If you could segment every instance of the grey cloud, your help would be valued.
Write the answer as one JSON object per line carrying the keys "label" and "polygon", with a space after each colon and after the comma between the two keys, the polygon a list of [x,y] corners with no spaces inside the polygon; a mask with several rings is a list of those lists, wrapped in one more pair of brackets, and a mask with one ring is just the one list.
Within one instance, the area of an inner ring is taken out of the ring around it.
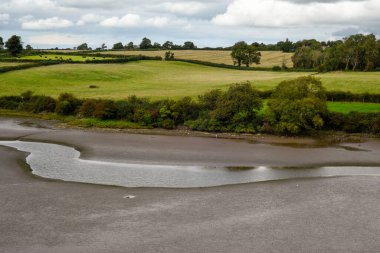
{"label": "grey cloud", "polygon": [[282,0],[280,1],[289,2],[302,4],[317,3],[334,3],[346,1],[355,2],[363,2],[367,0]]}

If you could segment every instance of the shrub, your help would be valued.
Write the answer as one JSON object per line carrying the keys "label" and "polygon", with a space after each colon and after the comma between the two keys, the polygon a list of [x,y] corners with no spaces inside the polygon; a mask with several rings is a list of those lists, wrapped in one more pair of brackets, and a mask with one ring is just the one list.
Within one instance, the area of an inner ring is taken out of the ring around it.
{"label": "shrub", "polygon": [[295,79],[281,82],[276,88],[268,104],[266,119],[272,129],[281,134],[298,134],[323,128],[327,110],[325,90],[322,85],[319,79],[315,79],[314,77],[302,77]]}
{"label": "shrub", "polygon": [[2,96],[4,97],[0,97],[0,108],[5,109],[14,110],[18,109],[20,104],[23,100],[24,99],[20,96]]}
{"label": "shrub", "polygon": [[62,115],[75,115],[80,106],[81,106],[82,102],[71,94],[67,93],[63,93],[61,94],[60,94],[56,105],[55,112]]}
{"label": "shrub", "polygon": [[111,100],[98,100],[95,107],[94,113],[94,117],[101,119],[112,119],[116,118],[117,113],[117,109],[113,101]]}
{"label": "shrub", "polygon": [[48,112],[54,112],[56,107],[56,100],[52,98],[47,96],[40,95],[38,96],[33,96],[30,101],[30,110],[35,113]]}
{"label": "shrub", "polygon": [[79,109],[79,115],[83,117],[93,117],[96,105],[96,100],[92,99],[85,99],[82,104],[80,108]]}

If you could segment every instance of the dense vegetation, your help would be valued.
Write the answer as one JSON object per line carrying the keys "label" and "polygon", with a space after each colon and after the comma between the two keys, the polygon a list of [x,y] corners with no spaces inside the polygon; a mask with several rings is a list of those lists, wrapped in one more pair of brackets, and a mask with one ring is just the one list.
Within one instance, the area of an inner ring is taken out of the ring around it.
{"label": "dense vegetation", "polygon": [[328,112],[326,104],[326,92],[318,79],[311,77],[303,77],[281,82],[270,96],[266,108],[264,106],[262,93],[257,90],[248,82],[231,85],[226,91],[214,89],[199,96],[197,100],[187,97],[177,100],[168,99],[152,101],[148,99],[132,96],[122,100],[96,99],[79,99],[68,93],[63,93],[56,99],[47,96],[33,95],[30,91],[18,96],[6,96],[0,97],[0,108],[5,109],[26,111],[36,113],[49,112],[61,115],[102,120],[102,121],[113,120],[121,121],[144,127],[155,127],[172,129],[182,125],[194,130],[220,132],[254,133],[259,132],[285,134],[308,134],[322,129],[365,133],[380,134],[380,112],[374,113],[360,113],[356,112],[346,113]]}
{"label": "dense vegetation", "polygon": [[347,70],[358,71],[356,70],[365,71],[371,71],[380,68],[380,40],[376,40],[376,37],[372,34],[366,35],[360,34],[356,34],[340,40],[332,42],[327,46],[322,46],[322,44],[316,41],[311,44],[306,44],[295,50],[295,54],[292,58],[293,62],[295,68],[314,69],[318,69],[321,71]]}

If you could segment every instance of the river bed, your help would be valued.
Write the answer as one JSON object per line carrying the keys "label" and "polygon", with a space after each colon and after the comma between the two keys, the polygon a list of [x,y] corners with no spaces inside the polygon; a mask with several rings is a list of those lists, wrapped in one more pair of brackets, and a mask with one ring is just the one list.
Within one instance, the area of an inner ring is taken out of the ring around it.
{"label": "river bed", "polygon": [[13,141],[0,141],[0,145],[16,148],[17,150],[29,153],[26,159],[34,174],[45,178],[76,182],[110,185],[129,187],[149,187],[182,188],[208,187],[226,185],[298,178],[344,176],[365,175],[380,176],[380,167],[346,166],[330,166],[306,168],[278,168],[265,166],[247,167],[190,166],[158,164],[140,164],[91,160],[85,160],[80,158],[80,152],[71,147],[62,145],[37,142]]}

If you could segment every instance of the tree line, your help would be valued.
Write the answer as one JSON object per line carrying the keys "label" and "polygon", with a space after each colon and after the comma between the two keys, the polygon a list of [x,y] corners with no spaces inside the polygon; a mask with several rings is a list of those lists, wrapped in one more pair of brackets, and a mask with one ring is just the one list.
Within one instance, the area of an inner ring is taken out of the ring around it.
{"label": "tree line", "polygon": [[312,69],[317,69],[320,71],[348,70],[357,71],[371,71],[380,68],[380,40],[376,39],[375,35],[371,34],[367,35],[357,34],[344,38],[343,40],[339,40],[332,42],[328,45],[324,46],[320,43],[315,43],[308,45],[306,44],[295,50],[295,53],[292,59],[295,68]]}
{"label": "tree line", "polygon": [[54,112],[60,115],[70,115],[79,118],[91,118],[101,120],[117,120],[133,123],[143,127],[153,127],[169,129],[173,129],[179,126],[185,126],[192,130],[218,132],[256,133],[258,132],[290,135],[309,134],[322,130],[328,130],[380,134],[380,113],[354,113],[346,114],[329,112],[326,103],[326,91],[320,80],[309,76],[281,82],[270,95],[266,107],[260,92],[248,82],[231,85],[227,90],[214,89],[201,95],[195,100],[190,97],[185,97],[178,100],[167,99],[152,101],[146,98],[131,96],[126,99],[116,101],[107,99],[79,99],[72,95],[67,93],[62,94],[56,99],[47,96],[35,95],[31,92],[26,92],[18,96],[6,96],[0,97],[0,108],[26,111],[35,113]]}
{"label": "tree line", "polygon": [[[124,45],[123,44],[122,42],[118,42],[114,44],[113,45],[111,49],[114,50],[131,50],[140,49],[144,50],[155,49],[157,50],[161,49],[174,50],[182,49],[184,50],[197,49],[197,46],[191,41],[186,41],[183,45],[179,45],[175,44],[171,41],[167,41],[162,44],[161,44],[157,42],[152,42],[150,38],[144,37],[140,43],[135,45],[133,41],[129,42]],[[93,49],[87,45],[89,44],[85,43],[83,43],[74,48],[80,50],[91,50]],[[108,48],[104,42],[100,47],[99,47],[94,50],[105,50]]]}

